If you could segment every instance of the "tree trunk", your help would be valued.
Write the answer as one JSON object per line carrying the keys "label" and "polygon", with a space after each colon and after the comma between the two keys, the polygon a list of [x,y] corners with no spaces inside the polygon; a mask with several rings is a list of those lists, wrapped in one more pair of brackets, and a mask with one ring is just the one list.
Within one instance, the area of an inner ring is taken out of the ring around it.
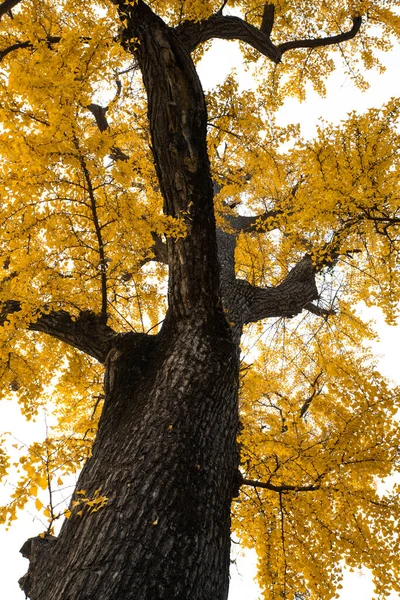
{"label": "tree trunk", "polygon": [[154,158],[166,214],[184,221],[187,235],[177,240],[168,240],[169,285],[167,314],[162,331],[156,337],[130,333],[114,337],[106,359],[105,403],[92,456],[83,469],[76,489],[90,499],[97,491],[108,498],[107,506],[94,513],[74,514],[64,525],[57,540],[35,538],[24,550],[30,561],[30,569],[22,584],[32,600],[226,600],[228,592],[230,540],[230,505],[239,485],[237,433],[238,344],[234,344],[221,305],[212,185],[206,139],[207,114],[203,91],[189,53],[176,34],[142,2],[120,5],[120,16],[125,28],[121,39],[127,50],[134,52],[140,66],[148,97],[148,112]]}
{"label": "tree trunk", "polygon": [[106,364],[106,399],[92,456],[83,468],[76,490],[84,490],[86,497],[91,498],[97,489],[108,498],[107,506],[91,514],[84,508],[82,516],[74,514],[64,525],[56,541],[34,538],[29,553],[30,569],[25,586],[31,600],[165,600],[174,598],[184,600],[222,600],[227,598],[228,590],[230,539],[230,506],[232,497],[238,488],[237,415],[237,350],[228,337],[218,337],[188,321],[157,336],[130,334],[118,336],[109,353]]}

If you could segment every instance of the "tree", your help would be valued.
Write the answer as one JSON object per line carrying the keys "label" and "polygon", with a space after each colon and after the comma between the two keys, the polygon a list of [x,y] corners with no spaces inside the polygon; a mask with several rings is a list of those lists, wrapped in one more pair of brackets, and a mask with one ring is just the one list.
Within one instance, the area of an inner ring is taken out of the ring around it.
{"label": "tree", "polygon": [[[389,49],[400,32],[395,2],[239,2],[235,17],[215,2],[79,1],[5,0],[0,6],[2,206],[1,345],[3,395],[18,399],[28,419],[48,400],[59,420],[44,441],[31,446],[19,460],[20,479],[9,505],[2,508],[2,522],[10,523],[31,497],[50,520],[48,532],[27,541],[21,550],[31,563],[21,585],[31,600],[224,599],[228,594],[232,504],[234,530],[245,545],[256,547],[260,560],[259,577],[267,598],[333,598],[340,583],[340,560],[352,567],[363,564],[373,570],[378,594],[398,588],[398,485],[382,493],[376,482],[394,473],[398,462],[399,435],[395,419],[400,396],[378,372],[364,342],[372,333],[354,312],[359,300],[381,307],[393,322],[399,293],[398,100],[363,115],[352,114],[340,127],[323,126],[312,143],[302,140],[296,127],[278,128],[273,114],[287,94],[304,95],[308,81],[323,94],[325,81],[336,65],[331,50],[342,56],[359,85],[366,85],[357,68],[379,66],[376,52]],[[206,98],[195,67],[212,39],[239,40],[247,62],[257,65],[258,90],[240,92],[234,73]],[[58,508],[53,485],[85,463],[69,508]],[[239,360],[243,327],[262,339],[257,348]],[[52,536],[52,523],[61,515],[67,517],[58,536]],[[11,465],[4,450],[0,465],[4,477]],[[48,505],[38,497],[40,487],[50,492]],[[266,325],[273,333],[267,341],[260,335]]]}

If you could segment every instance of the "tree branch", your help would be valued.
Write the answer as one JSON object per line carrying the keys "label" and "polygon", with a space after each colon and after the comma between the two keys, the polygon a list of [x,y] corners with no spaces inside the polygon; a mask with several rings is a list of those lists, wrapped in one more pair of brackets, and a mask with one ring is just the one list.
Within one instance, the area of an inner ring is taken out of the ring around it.
{"label": "tree branch", "polygon": [[104,249],[105,245],[102,236],[102,228],[101,228],[98,216],[96,199],[90,175],[84,156],[80,153],[78,141],[75,139],[75,145],[79,155],[79,159],[84,177],[86,182],[93,222],[98,246],[99,260],[99,265],[101,284],[101,315],[105,323],[107,320],[107,306],[108,302],[107,295],[107,270],[108,266]]}
{"label": "tree branch", "polygon": [[[29,325],[28,330],[44,333],[56,338],[104,363],[107,355],[110,343],[116,334],[115,331],[105,324],[101,316],[89,311],[82,312],[76,320],[73,320],[67,311],[60,310],[41,314],[38,318],[32,321]],[[10,315],[21,311],[21,305],[20,301],[10,300],[2,304],[0,308],[0,325],[4,325]]]}
{"label": "tree branch", "polygon": [[318,316],[325,317],[331,316],[336,314],[335,310],[331,308],[327,309],[316,305],[311,302],[304,306],[304,309]]}
{"label": "tree branch", "polygon": [[285,279],[277,286],[264,288],[253,286],[244,280],[235,280],[242,297],[243,323],[256,322],[265,318],[278,317],[290,318],[301,312],[309,303],[318,298],[318,293],[315,282],[315,267],[310,256],[306,255],[289,273]]}
{"label": "tree branch", "polygon": [[311,385],[312,389],[312,393],[311,394],[305,401],[302,406],[300,410],[300,417],[302,418],[307,412],[312,401],[315,397],[316,396],[320,394],[322,390],[322,387],[318,389],[317,386],[316,388],[319,378],[323,375],[323,371],[320,371],[320,372],[316,377]]}
{"label": "tree branch", "polygon": [[191,53],[198,45],[210,39],[218,38],[228,40],[240,40],[248,44],[278,65],[281,60],[283,54],[290,49],[301,48],[315,48],[337,44],[354,38],[362,25],[362,18],[358,16],[352,19],[353,25],[350,31],[341,33],[337,35],[318,39],[306,39],[289,41],[276,46],[270,41],[270,35],[273,27],[274,7],[266,3],[261,28],[259,29],[237,17],[223,15],[219,12],[207,19],[199,22],[186,21],[174,29]]}
{"label": "tree branch", "polygon": [[[28,48],[32,49],[36,46],[30,41],[25,41],[23,42],[17,42],[6,48],[0,51],[0,62],[11,52],[21,49]],[[43,41],[49,45],[57,43],[61,40],[61,36],[50,36]]]}
{"label": "tree branch", "polygon": [[260,215],[256,216],[244,216],[240,215],[236,216],[235,215],[229,216],[224,215],[224,217],[227,222],[235,231],[245,233],[255,232],[260,233],[265,233],[277,228],[272,220],[284,212],[277,210],[273,211],[267,211]]}
{"label": "tree branch", "polygon": [[[4,49],[0,50],[0,62],[11,52],[16,50],[28,48],[33,49],[36,47],[35,44],[30,41],[25,41],[23,42],[16,42],[8,47]],[[45,43],[50,47],[51,45],[59,43],[61,40],[61,36],[48,36],[47,38],[39,39],[37,43]],[[90,41],[91,38],[87,37],[80,37],[81,41]]]}
{"label": "tree branch", "polygon": [[329,36],[324,38],[296,40],[286,42],[277,46],[277,49],[280,51],[281,55],[288,50],[299,48],[314,48],[337,44],[354,38],[360,29],[362,22],[362,16],[358,16],[352,18],[353,25],[350,31],[333,36]]}
{"label": "tree branch", "polygon": [[[200,44],[210,39],[218,38],[228,40],[240,40],[248,44],[270,59],[275,63],[279,63],[281,59],[282,53],[271,41],[266,33],[254,26],[237,17],[227,16],[218,13],[205,20],[198,22],[186,21],[174,29],[188,49],[191,52]],[[266,20],[268,26],[271,21]]]}
{"label": "tree branch", "polygon": [[[104,107],[100,105],[92,103],[86,107],[93,115],[95,119],[98,128],[101,133],[111,130],[106,116],[108,106]],[[110,156],[113,160],[120,160],[125,161],[129,160],[129,156],[125,153],[118,147],[112,145]]]}
{"label": "tree branch", "polygon": [[270,38],[274,23],[275,7],[273,4],[266,3],[264,7],[262,22],[260,27],[260,31],[269,38]]}
{"label": "tree branch", "polygon": [[169,216],[182,218],[186,227],[186,235],[176,240],[167,238],[169,271],[168,300],[169,323],[188,317],[192,320],[196,311],[196,321],[215,319],[222,323],[219,290],[219,277],[213,206],[213,188],[207,146],[207,110],[202,86],[187,47],[176,33],[142,1],[138,0],[132,6],[118,1],[120,18],[123,25],[121,36],[122,46],[134,55],[142,72],[143,81],[148,97],[148,114],[152,151],[161,193],[164,199],[164,213]]}
{"label": "tree branch", "polygon": [[289,491],[300,492],[316,491],[320,489],[320,485],[299,486],[289,485],[282,485],[278,486],[265,482],[255,481],[257,480],[242,479],[242,485],[246,485],[266,489],[280,493]]}
{"label": "tree branch", "polygon": [[20,0],[4,0],[0,5],[0,18],[4,15],[8,13],[17,5],[22,1]]}
{"label": "tree branch", "polygon": [[154,242],[150,249],[154,256],[149,256],[141,261],[141,266],[149,262],[154,260],[154,261],[162,263],[168,265],[168,254],[167,247],[166,243],[162,240],[161,236],[154,232],[150,232],[154,241]]}

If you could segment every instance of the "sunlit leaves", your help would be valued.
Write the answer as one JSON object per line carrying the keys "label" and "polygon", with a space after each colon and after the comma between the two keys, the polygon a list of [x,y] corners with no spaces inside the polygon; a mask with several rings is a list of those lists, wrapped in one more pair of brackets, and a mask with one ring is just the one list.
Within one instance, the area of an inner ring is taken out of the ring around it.
{"label": "sunlit leaves", "polygon": [[271,344],[263,350],[250,371],[244,370],[242,396],[243,429],[240,439],[242,450],[242,471],[245,478],[269,484],[271,489],[244,487],[241,500],[235,506],[235,526],[237,534],[249,545],[257,550],[259,557],[260,580],[268,598],[295,597],[295,593],[306,592],[313,598],[333,598],[341,578],[340,560],[345,559],[348,565],[355,567],[362,564],[371,568],[380,591],[397,588],[398,574],[398,545],[396,529],[400,513],[398,490],[390,484],[385,494],[381,483],[398,469],[400,436],[396,416],[400,407],[400,391],[389,387],[376,370],[367,353],[356,342],[353,350],[349,338],[336,355],[331,351],[336,335],[341,336],[351,324],[343,322],[336,333],[334,321],[314,336],[305,323],[295,331],[277,332],[277,336],[285,336],[285,343],[281,352]]}
{"label": "sunlit leaves", "polygon": [[[275,66],[243,43],[246,63],[257,73],[257,89],[242,90],[234,71],[207,95],[209,156],[216,190],[217,225],[232,234],[227,215],[261,215],[253,230],[237,236],[236,275],[257,287],[277,286],[296,263],[309,253],[315,263],[322,319],[305,313],[296,320],[254,324],[244,342],[240,402],[243,429],[240,436],[243,477],[268,487],[245,486],[234,510],[234,528],[244,544],[256,547],[259,557],[259,579],[269,600],[302,597],[323,600],[334,597],[340,584],[340,560],[351,566],[365,565],[373,571],[378,595],[399,585],[398,530],[399,516],[398,485],[379,488],[398,469],[398,425],[399,393],[380,376],[365,346],[373,334],[353,310],[359,301],[380,306],[393,323],[399,295],[399,100],[364,115],[351,114],[338,128],[322,122],[315,140],[300,140],[298,124],[278,128],[273,113],[287,94],[303,98],[309,82],[323,95],[326,79],[341,59],[359,86],[365,86],[365,68],[380,68],[378,52],[389,49],[400,33],[398,2],[273,0],[275,21],[270,38],[275,44],[336,35],[349,30],[355,16],[364,18],[358,36],[333,48],[299,48],[284,53],[281,63]],[[102,315],[117,332],[155,328],[165,315],[166,266],[156,262],[155,242],[187,235],[181,220],[164,216],[148,131],[146,98],[136,63],[121,47],[120,36],[128,21],[119,19],[112,2],[26,0],[1,20],[0,75],[0,302],[19,301],[21,310],[0,319],[0,389],[2,398],[18,402],[25,417],[41,419],[45,406],[51,422],[43,440],[26,445],[5,435],[0,457],[0,477],[13,486],[9,503],[0,509],[0,522],[10,524],[22,509],[32,505],[46,523],[107,506],[100,489],[88,498],[85,490],[78,490],[69,509],[64,480],[77,471],[90,453],[103,401],[103,370],[93,360],[49,337],[26,331],[40,314],[66,309],[74,320],[88,309]],[[222,7],[219,1],[154,0],[151,7],[172,25],[206,19]],[[234,11],[253,26],[261,26],[264,7],[253,0],[228,2],[224,14]],[[264,214],[273,213],[265,227]]]}

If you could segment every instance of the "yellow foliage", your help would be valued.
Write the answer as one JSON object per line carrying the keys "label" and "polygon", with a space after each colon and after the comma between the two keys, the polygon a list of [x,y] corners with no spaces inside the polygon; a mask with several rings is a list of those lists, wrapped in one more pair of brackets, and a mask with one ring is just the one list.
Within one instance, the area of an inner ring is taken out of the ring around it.
{"label": "yellow foliage", "polygon": [[[256,549],[259,559],[259,581],[268,600],[304,598],[323,600],[334,598],[341,581],[340,562],[372,569],[377,595],[399,589],[399,485],[383,493],[377,485],[397,471],[400,439],[396,418],[400,405],[400,393],[379,374],[366,346],[373,333],[351,308],[360,302],[381,307],[389,323],[394,323],[400,294],[399,263],[399,99],[361,115],[353,113],[338,126],[322,123],[315,140],[301,140],[298,124],[278,128],[274,113],[288,94],[304,99],[307,83],[324,95],[326,79],[341,58],[359,87],[366,87],[365,69],[379,68],[379,52],[388,50],[400,37],[399,1],[356,0],[309,1],[271,0],[276,15],[271,38],[275,44],[340,34],[350,29],[352,17],[364,17],[359,34],[340,46],[292,49],[276,66],[248,45],[240,44],[246,61],[256,69],[258,89],[241,91],[235,71],[207,95],[209,153],[214,181],[219,190],[215,200],[217,225],[229,232],[226,215],[261,215],[254,230],[239,237],[236,252],[237,276],[261,287],[277,285],[306,253],[310,255],[319,274],[320,306],[335,310],[327,319],[301,315],[296,319],[251,325],[243,345],[244,365],[240,392],[242,472],[244,479],[266,483],[267,487],[245,486],[233,510],[233,527],[243,544]],[[65,477],[78,471],[91,452],[103,399],[103,368],[89,357],[55,339],[27,330],[39,315],[65,309],[75,320],[83,311],[107,312],[109,325],[117,331],[147,331],[159,324],[166,311],[166,266],[155,261],[154,238],[178,240],[187,234],[186,215],[164,216],[148,128],[146,95],[136,65],[120,44],[121,32],[127,23],[119,20],[113,2],[73,0],[24,2],[0,20],[0,302],[19,301],[22,310],[0,319],[0,398],[17,401],[27,419],[35,418],[45,406],[54,420],[44,440],[8,451],[8,436],[1,437],[0,479],[8,478],[11,465],[17,480],[8,504],[0,509],[0,523],[9,525],[29,501],[49,522],[103,509],[109,500],[97,490],[88,498],[84,489],[76,492],[70,508],[56,498]],[[219,0],[153,0],[151,7],[172,26],[206,19],[222,8]],[[232,0],[228,6],[255,28],[262,24],[262,5],[254,0]],[[107,107],[107,128],[96,124],[96,110]],[[273,210],[266,233],[262,214]],[[204,48],[196,49],[198,61]]]}

